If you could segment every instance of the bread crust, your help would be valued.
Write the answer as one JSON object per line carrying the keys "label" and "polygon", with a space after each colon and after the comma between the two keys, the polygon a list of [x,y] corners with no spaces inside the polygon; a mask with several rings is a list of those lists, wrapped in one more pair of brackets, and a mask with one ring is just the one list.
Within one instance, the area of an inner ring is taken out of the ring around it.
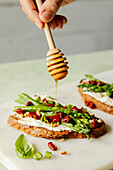
{"label": "bread crust", "polygon": [[[62,131],[58,132],[60,131],[55,131],[49,130],[45,128],[40,127],[36,127],[32,126],[24,125],[18,122],[19,118],[15,115],[11,115],[8,119],[7,123],[11,126],[19,130],[23,131],[28,134],[35,137],[42,137],[48,139],[65,138],[86,138],[86,135],[84,134],[80,134],[76,132],[70,132],[67,130]],[[90,137],[93,138],[97,138],[101,136],[106,133],[106,127],[104,122],[102,120],[102,122],[98,128],[92,129]]]}
{"label": "bread crust", "polygon": [[84,100],[84,101],[91,102],[95,105],[96,108],[103,111],[113,115],[113,107],[103,103],[90,96],[87,94],[82,93],[83,89],[79,87],[78,86],[78,90],[80,94]]}

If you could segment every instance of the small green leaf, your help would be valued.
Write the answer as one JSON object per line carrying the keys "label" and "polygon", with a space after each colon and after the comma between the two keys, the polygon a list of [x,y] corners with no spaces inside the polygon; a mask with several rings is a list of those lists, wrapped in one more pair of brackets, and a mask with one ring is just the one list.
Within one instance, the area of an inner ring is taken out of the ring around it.
{"label": "small green leaf", "polygon": [[45,154],[45,158],[50,159],[52,156],[52,152],[46,151]]}
{"label": "small green leaf", "polygon": [[72,109],[73,107],[73,105],[69,104],[70,105],[66,105],[66,106],[68,109]]}
{"label": "small green leaf", "polygon": [[112,92],[108,90],[107,89],[106,93],[109,98],[112,94]]}
{"label": "small green leaf", "polygon": [[88,136],[87,137],[89,141],[90,138],[90,133],[88,133],[84,135]]}
{"label": "small green leaf", "polygon": [[87,79],[88,78],[90,81],[97,80],[91,75],[86,75],[88,74],[85,75]]}
{"label": "small green leaf", "polygon": [[56,105],[56,107],[61,107],[63,105],[61,103],[57,102]]}
{"label": "small green leaf", "polygon": [[37,102],[41,101],[41,97],[39,95],[36,99],[36,101],[39,101]]}
{"label": "small green leaf", "polygon": [[52,100],[54,100],[56,99],[50,96],[46,96]]}
{"label": "small green leaf", "polygon": [[44,116],[44,122],[46,122],[47,121],[46,116],[45,114]]}
{"label": "small green leaf", "polygon": [[40,121],[43,122],[44,120],[44,115],[42,116],[41,117]]}
{"label": "small green leaf", "polygon": [[18,138],[15,143],[15,151],[18,157],[23,158],[28,158],[32,156],[34,151],[34,146],[27,140],[23,134],[21,134]]}
{"label": "small green leaf", "polygon": [[32,156],[37,160],[41,160],[43,157],[43,155],[39,152],[38,152]]}
{"label": "small green leaf", "polygon": [[49,100],[48,99],[48,104],[53,104],[53,101]]}
{"label": "small green leaf", "polygon": [[85,111],[87,112],[87,109],[85,107],[84,110]]}

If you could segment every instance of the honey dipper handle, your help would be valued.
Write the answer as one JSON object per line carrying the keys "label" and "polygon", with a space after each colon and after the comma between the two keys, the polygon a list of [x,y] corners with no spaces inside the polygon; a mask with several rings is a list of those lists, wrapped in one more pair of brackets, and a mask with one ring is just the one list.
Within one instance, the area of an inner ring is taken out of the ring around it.
{"label": "honey dipper handle", "polygon": [[[44,28],[45,33],[48,43],[50,49],[56,48],[55,45],[51,31],[49,26],[46,22]],[[42,3],[42,1],[40,0],[35,0],[38,8],[39,10],[40,11]]]}

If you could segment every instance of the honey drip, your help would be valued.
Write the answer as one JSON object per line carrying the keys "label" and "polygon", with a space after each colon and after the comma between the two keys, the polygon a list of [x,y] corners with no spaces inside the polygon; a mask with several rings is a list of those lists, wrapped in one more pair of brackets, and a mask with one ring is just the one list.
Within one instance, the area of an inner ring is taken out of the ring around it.
{"label": "honey drip", "polygon": [[67,76],[69,67],[67,66],[68,62],[65,60],[67,60],[66,57],[63,57],[64,54],[63,53],[59,53],[61,52],[60,49],[54,48],[52,49],[50,49],[47,54],[48,57],[47,60],[48,61],[47,66],[48,71],[53,78],[54,78],[56,87],[56,101],[57,99],[57,92],[58,80],[60,80],[66,77]]}
{"label": "honey drip", "polygon": [[56,91],[55,98],[57,101],[57,95],[58,89],[57,91],[58,87],[58,80],[55,80]]}

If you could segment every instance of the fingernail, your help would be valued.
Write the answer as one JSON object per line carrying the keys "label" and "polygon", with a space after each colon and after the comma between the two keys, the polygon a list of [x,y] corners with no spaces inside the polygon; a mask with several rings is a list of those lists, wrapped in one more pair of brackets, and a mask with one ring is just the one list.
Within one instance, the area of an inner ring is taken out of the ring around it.
{"label": "fingernail", "polygon": [[62,28],[58,25],[57,28],[60,29]]}
{"label": "fingernail", "polygon": [[67,23],[67,19],[63,18],[63,24],[65,25]]}
{"label": "fingernail", "polygon": [[40,23],[35,22],[36,26],[40,29],[42,29],[42,25],[38,24]]}
{"label": "fingernail", "polygon": [[52,16],[48,11],[44,10],[45,11],[41,12],[41,16],[48,21],[50,20]]}
{"label": "fingernail", "polygon": [[66,21],[63,17],[63,24],[66,24]]}

